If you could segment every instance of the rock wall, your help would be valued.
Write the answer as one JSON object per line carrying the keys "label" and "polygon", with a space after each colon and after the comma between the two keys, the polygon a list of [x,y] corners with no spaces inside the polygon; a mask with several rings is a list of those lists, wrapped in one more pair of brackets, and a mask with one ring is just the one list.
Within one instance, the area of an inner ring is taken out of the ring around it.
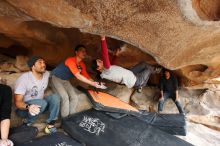
{"label": "rock wall", "polygon": [[219,21],[220,19],[220,1],[216,0],[192,0],[192,5],[193,7],[196,11],[199,17],[204,20]]}
{"label": "rock wall", "polygon": [[[191,86],[198,85],[202,86],[207,79],[211,79],[220,75],[220,67],[219,63],[220,57],[219,41],[220,37],[219,8],[219,0],[214,0],[210,1],[206,0],[141,0],[134,1],[130,0],[92,0],[83,0],[79,1],[69,0],[50,0],[46,1],[42,0],[2,0],[0,3],[0,46],[4,48],[8,48],[12,45],[17,44],[24,46],[27,50],[28,55],[38,54],[45,57],[53,67],[59,62],[72,53],[72,48],[79,43],[85,43],[88,47],[92,56],[97,55],[93,52],[99,48],[99,41],[98,37],[92,34],[102,34],[118,40],[114,40],[115,44],[119,44],[119,40],[123,41],[131,45],[133,49],[137,48],[153,57],[151,61],[156,60],[157,63],[165,67],[173,70],[177,70],[177,74],[183,79],[183,83],[187,86]],[[138,54],[132,58],[140,58]],[[206,69],[199,67],[204,65]]]}
{"label": "rock wall", "polygon": [[[92,58],[100,56],[100,43],[99,34],[105,34],[108,38],[108,44],[111,51],[125,43],[118,61],[118,64],[125,67],[129,67],[143,60],[151,64],[160,65],[173,70],[178,77],[182,87],[180,91],[181,102],[187,112],[188,126],[188,136],[182,138],[196,145],[216,145],[220,144],[219,133],[220,128],[219,123],[220,79],[220,41],[220,0],[110,0],[37,0],[0,0],[0,52],[16,58],[17,61],[0,56],[0,77],[7,80],[5,82],[13,88],[15,81],[20,74],[28,69],[25,64],[26,58],[18,55],[39,55],[45,58],[49,66],[53,67],[63,60],[67,57],[73,55],[73,48],[78,44],[83,44],[87,46],[89,55],[86,60],[88,64]],[[130,103],[138,108],[155,112],[157,108],[158,89],[154,87],[144,88],[143,93],[138,94],[122,86],[110,83],[111,87],[108,92],[117,96],[122,100]],[[84,110],[91,107],[85,95],[79,92],[80,100],[81,104],[79,104],[78,111]],[[172,101],[167,101],[164,112],[176,113],[177,111]],[[151,76],[151,84],[158,84],[159,76]],[[13,114],[13,126],[22,122]],[[202,89],[200,90],[187,90],[190,89]],[[44,116],[39,120],[44,120]]]}

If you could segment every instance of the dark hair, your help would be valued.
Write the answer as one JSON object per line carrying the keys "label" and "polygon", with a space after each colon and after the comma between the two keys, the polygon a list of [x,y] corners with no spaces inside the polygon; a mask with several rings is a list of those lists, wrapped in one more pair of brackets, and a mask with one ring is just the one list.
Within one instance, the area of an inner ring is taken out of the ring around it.
{"label": "dark hair", "polygon": [[91,66],[92,70],[97,71],[98,65],[97,66],[97,61],[96,60],[98,59],[93,59],[92,62]]}
{"label": "dark hair", "polygon": [[162,74],[166,74],[164,73],[169,69],[163,68],[162,70]]}
{"label": "dark hair", "polygon": [[80,44],[76,46],[74,50],[75,50],[75,52],[79,50],[79,48],[85,48],[86,50],[86,47],[84,45]]}
{"label": "dark hair", "polygon": [[96,60],[98,59],[93,59],[92,62],[91,67],[92,69],[96,74],[95,78],[98,79],[96,80],[100,82],[102,80],[100,76],[101,73],[99,73],[101,72],[96,69],[98,68],[97,61]]}
{"label": "dark hair", "polygon": [[165,72],[169,72],[171,76],[172,74],[171,70],[164,68],[162,70],[163,75],[165,75]]}
{"label": "dark hair", "polygon": [[29,59],[27,62],[28,67],[31,69],[33,65],[38,61],[36,60],[43,59],[42,57],[38,56],[33,56],[30,58]]}

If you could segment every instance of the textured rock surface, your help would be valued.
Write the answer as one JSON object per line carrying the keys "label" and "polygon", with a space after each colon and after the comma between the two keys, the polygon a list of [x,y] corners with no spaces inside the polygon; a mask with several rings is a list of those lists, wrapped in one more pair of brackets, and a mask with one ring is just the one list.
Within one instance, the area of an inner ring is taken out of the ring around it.
{"label": "textured rock surface", "polygon": [[198,124],[191,123],[187,123],[187,132],[188,130],[187,136],[184,137],[180,136],[179,137],[187,141],[196,146],[215,146],[219,145],[220,139],[219,137],[220,133],[219,131],[217,131],[210,129],[205,126]]}
{"label": "textured rock surface", "polygon": [[[182,77],[183,83],[187,86],[202,85],[209,79],[220,75],[220,67],[219,63],[220,57],[219,41],[220,37],[219,6],[219,0],[214,0],[210,1],[206,0],[141,0],[134,1],[130,0],[125,1],[123,0],[83,0],[79,1],[69,0],[50,0],[46,1],[40,0],[1,0],[0,5],[0,47],[7,48],[13,45],[23,45],[26,49],[23,53],[40,55],[46,58],[50,65],[54,66],[72,53],[72,47],[79,43],[87,44],[92,56],[96,56],[95,51],[99,46],[99,40],[97,36],[82,33],[79,31],[95,34],[104,34],[108,36],[128,43],[139,48],[144,52],[149,54],[161,65],[168,68],[177,70],[178,75]],[[9,52],[18,55],[21,51]],[[135,58],[142,59],[139,55],[135,55]],[[10,51],[3,48],[4,52]]]}
{"label": "textured rock surface", "polygon": [[219,10],[220,5],[220,1],[218,0],[192,0],[193,6],[198,14],[200,18],[204,19],[205,20],[212,20],[216,21],[220,20],[220,8]]}
{"label": "textured rock surface", "polygon": [[[178,76],[182,86],[193,89],[203,89],[201,90],[187,90],[185,87],[180,90],[181,101],[187,113],[187,117],[189,121],[188,129],[189,133],[184,139],[196,145],[217,145],[219,143],[219,132],[212,130],[214,129],[219,131],[219,115],[220,95],[219,91],[220,85],[220,48],[220,4],[219,0],[111,0],[46,0],[0,0],[0,52],[4,53],[11,56],[26,55],[39,55],[45,58],[47,62],[50,66],[54,66],[69,56],[73,54],[73,47],[80,43],[87,45],[89,57],[85,60],[89,62],[91,58],[99,56],[100,48],[99,34],[103,34],[109,37],[108,40],[109,47],[112,51],[124,42],[128,44],[123,49],[118,64],[125,67],[129,67],[143,60],[152,64],[159,64],[167,68],[174,70]],[[129,102],[141,109],[145,109],[151,111],[156,111],[157,107],[158,90],[154,87],[144,89],[142,93],[138,94],[120,85],[113,85],[109,92],[119,97],[122,101]],[[5,79],[7,84],[13,87],[15,79],[24,71],[28,69],[25,65],[26,57],[17,57],[16,61],[0,56],[0,76]],[[79,92],[81,99],[78,109],[80,111],[91,107],[85,95]],[[168,101],[165,106],[164,112],[169,113],[178,112],[172,101]],[[158,83],[158,76],[152,76],[150,82],[153,84]],[[13,125],[21,123],[21,119],[13,118]],[[39,120],[45,120],[45,115]],[[41,129],[46,125],[40,125]],[[210,90],[203,90],[208,87]]]}

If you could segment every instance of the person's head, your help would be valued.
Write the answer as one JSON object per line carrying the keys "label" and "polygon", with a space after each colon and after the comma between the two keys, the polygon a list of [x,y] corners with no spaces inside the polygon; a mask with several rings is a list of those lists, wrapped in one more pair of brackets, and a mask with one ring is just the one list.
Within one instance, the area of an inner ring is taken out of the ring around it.
{"label": "person's head", "polygon": [[86,47],[83,45],[77,45],[75,48],[75,54],[78,58],[83,59],[85,58],[87,54],[86,51]]}
{"label": "person's head", "polygon": [[44,59],[38,56],[34,56],[30,58],[27,62],[28,65],[32,72],[34,71],[35,72],[40,73],[44,73],[46,70],[46,65]]}
{"label": "person's head", "polygon": [[165,70],[164,68],[163,73],[166,79],[169,79],[171,77],[171,73],[170,70],[166,69]]}
{"label": "person's head", "polygon": [[104,68],[103,61],[100,59],[94,59],[92,62],[92,68],[95,72],[96,71],[102,72]]}

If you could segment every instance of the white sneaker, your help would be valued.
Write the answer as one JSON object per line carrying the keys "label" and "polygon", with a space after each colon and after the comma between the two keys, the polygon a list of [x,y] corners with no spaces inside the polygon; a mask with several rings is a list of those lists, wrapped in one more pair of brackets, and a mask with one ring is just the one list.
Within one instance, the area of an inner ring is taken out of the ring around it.
{"label": "white sneaker", "polygon": [[137,89],[137,92],[140,93],[142,92],[142,87],[141,87]]}

